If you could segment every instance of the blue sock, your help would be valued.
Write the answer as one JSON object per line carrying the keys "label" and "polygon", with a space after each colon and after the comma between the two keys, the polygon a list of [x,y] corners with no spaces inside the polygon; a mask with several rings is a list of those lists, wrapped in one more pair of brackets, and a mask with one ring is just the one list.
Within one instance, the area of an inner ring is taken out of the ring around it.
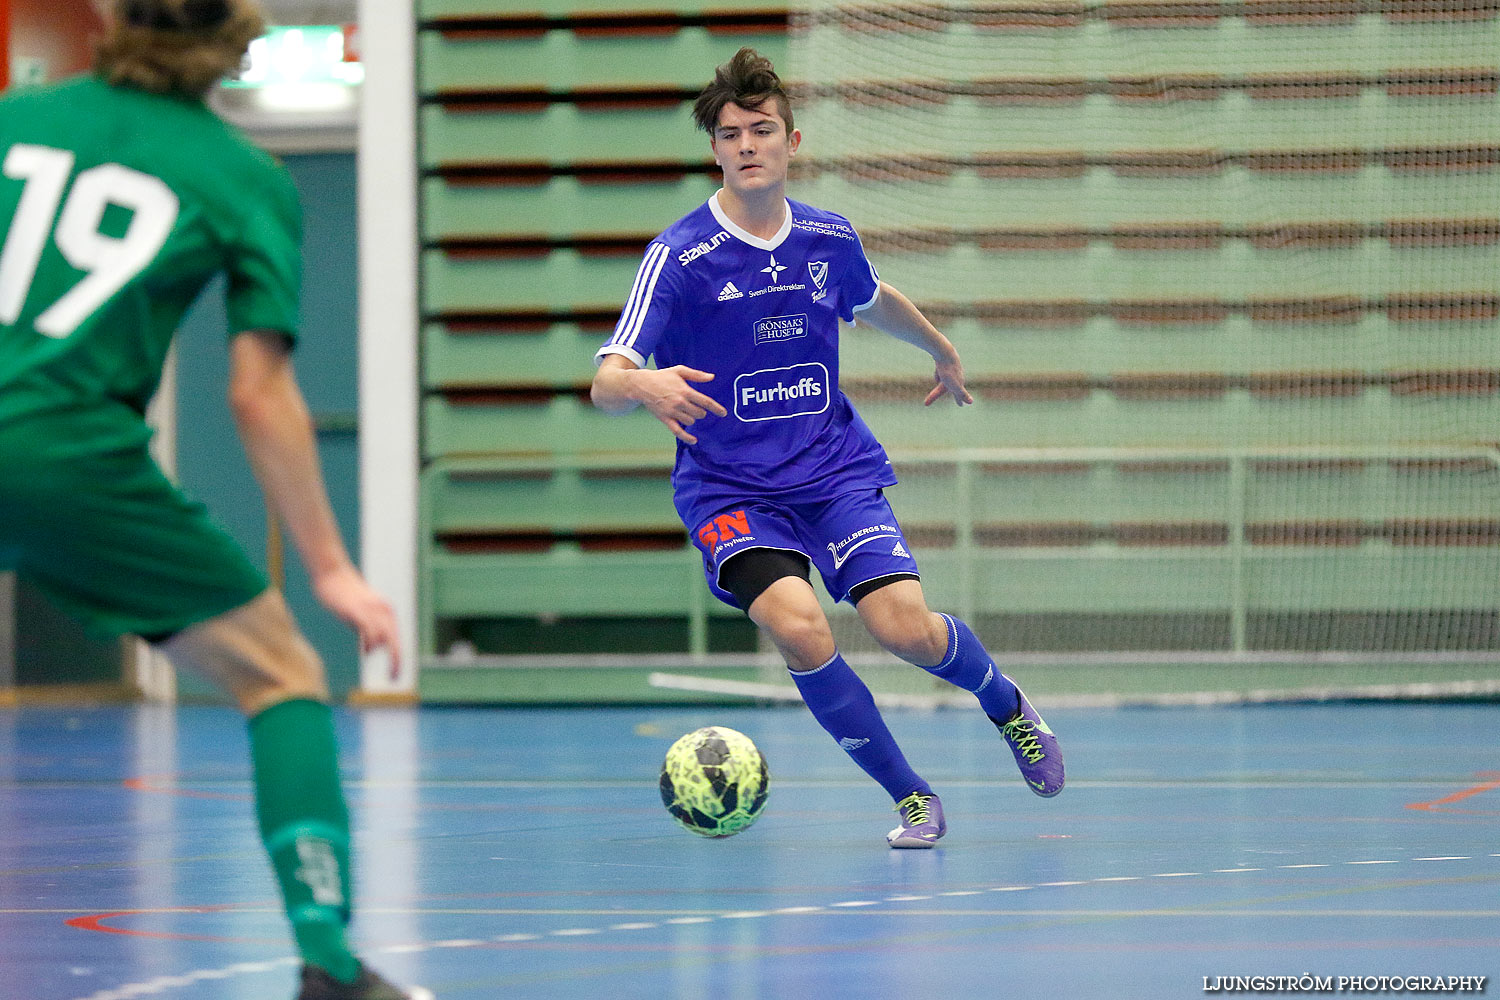
{"label": "blue sock", "polygon": [[814,717],[862,769],[873,778],[898,802],[913,792],[931,793],[930,786],[912,770],[884,722],[867,687],[838,653],[825,664],[811,671],[791,671],[792,677]]}
{"label": "blue sock", "polygon": [[948,625],[949,641],[945,659],[935,666],[922,668],[954,685],[974,693],[984,711],[993,719],[1003,723],[1019,710],[1019,698],[1016,686],[996,668],[991,658],[978,639],[963,621],[945,614],[939,614]]}

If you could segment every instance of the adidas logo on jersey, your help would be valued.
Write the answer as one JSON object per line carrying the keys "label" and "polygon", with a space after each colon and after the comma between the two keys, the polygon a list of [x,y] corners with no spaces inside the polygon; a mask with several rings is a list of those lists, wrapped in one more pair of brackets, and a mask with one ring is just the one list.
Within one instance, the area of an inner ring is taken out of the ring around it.
{"label": "adidas logo on jersey", "polygon": [[722,302],[743,297],[744,293],[737,288],[732,281],[728,281],[719,294],[718,300]]}
{"label": "adidas logo on jersey", "polygon": [[898,540],[894,546],[891,553],[894,556],[902,558],[909,558],[909,553]]}

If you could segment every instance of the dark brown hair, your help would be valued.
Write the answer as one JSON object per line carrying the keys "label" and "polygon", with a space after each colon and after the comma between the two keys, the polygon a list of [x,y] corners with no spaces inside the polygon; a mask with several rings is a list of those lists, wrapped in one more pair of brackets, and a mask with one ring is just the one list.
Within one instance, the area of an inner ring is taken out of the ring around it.
{"label": "dark brown hair", "polygon": [[115,0],[113,26],[96,48],[95,70],[108,82],[158,93],[174,93],[201,98],[221,79],[239,67],[250,42],[265,32],[264,20],[253,0]]}
{"label": "dark brown hair", "polygon": [[750,47],[742,47],[729,62],[718,67],[714,79],[700,94],[694,103],[693,114],[697,126],[711,136],[715,133],[720,113],[726,104],[733,103],[750,110],[760,110],[767,101],[774,101],[777,113],[782,117],[788,134],[793,130],[793,116],[791,104],[771,61]]}

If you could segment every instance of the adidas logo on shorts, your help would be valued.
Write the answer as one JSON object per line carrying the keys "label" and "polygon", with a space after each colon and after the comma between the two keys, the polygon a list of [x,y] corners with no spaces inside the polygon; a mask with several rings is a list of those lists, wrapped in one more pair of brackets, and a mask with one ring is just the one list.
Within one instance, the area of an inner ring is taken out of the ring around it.
{"label": "adidas logo on shorts", "polygon": [[891,553],[894,556],[902,558],[909,558],[909,553],[903,546],[899,540],[894,546]]}
{"label": "adidas logo on shorts", "polygon": [[732,281],[728,281],[719,294],[718,300],[722,302],[743,297],[744,293],[735,286]]}

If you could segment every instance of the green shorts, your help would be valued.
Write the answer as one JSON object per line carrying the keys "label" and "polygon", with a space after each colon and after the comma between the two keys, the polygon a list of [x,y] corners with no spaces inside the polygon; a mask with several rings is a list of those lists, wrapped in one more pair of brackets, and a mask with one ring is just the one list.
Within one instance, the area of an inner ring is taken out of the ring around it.
{"label": "green shorts", "polygon": [[210,519],[203,505],[187,499],[163,474],[147,452],[148,431],[135,414],[93,411],[29,416],[0,424],[0,569],[13,569],[97,635],[136,634],[157,640],[245,604],[268,588],[266,577],[250,563],[240,546]]}

